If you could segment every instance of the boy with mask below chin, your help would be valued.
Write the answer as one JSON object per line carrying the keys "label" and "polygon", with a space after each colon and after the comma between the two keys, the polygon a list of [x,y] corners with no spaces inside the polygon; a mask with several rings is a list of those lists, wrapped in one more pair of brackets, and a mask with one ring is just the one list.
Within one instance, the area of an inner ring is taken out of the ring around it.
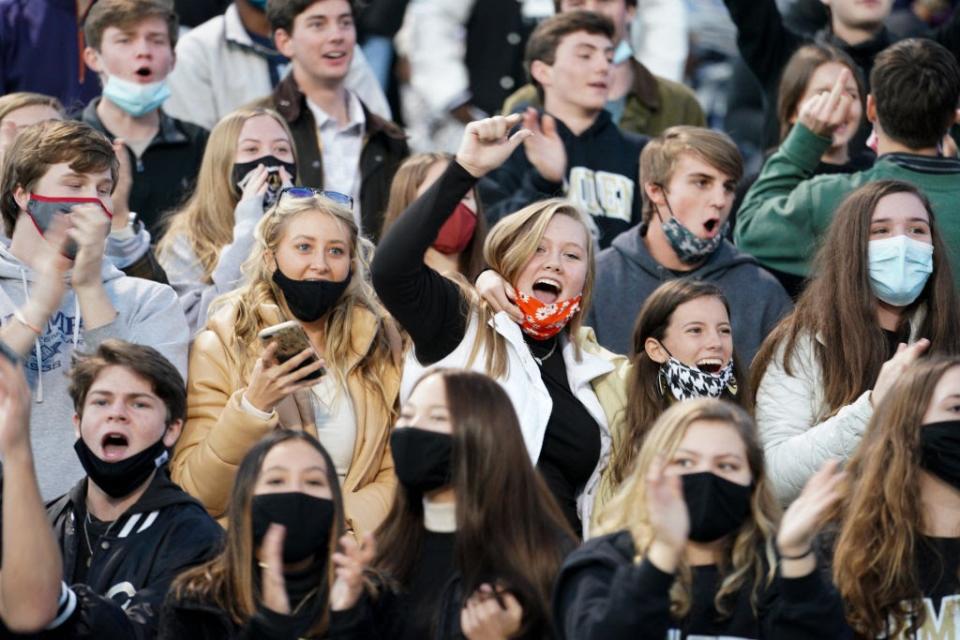
{"label": "boy with mask below chin", "polygon": [[647,144],[640,157],[643,202],[642,223],[616,237],[610,247],[599,253],[593,299],[584,324],[593,327],[601,345],[617,353],[629,353],[634,320],[647,297],[663,282],[676,278],[687,277],[716,284],[729,301],[736,351],[749,363],[766,335],[792,306],[784,288],[750,256],[740,252],[725,237],[736,185],[742,176],[742,160],[734,143],[724,134],[698,127],[675,126]]}
{"label": "boy with mask below chin", "polygon": [[[174,48],[178,31],[177,16],[166,1],[160,0],[100,0],[92,6],[84,24],[85,48],[83,54],[86,65],[100,76],[104,95],[93,100],[83,112],[81,119],[106,135],[112,142],[120,160],[131,168],[132,184],[119,185],[115,195],[112,243],[131,262],[142,255],[151,237],[155,240],[160,236],[162,214],[173,209],[192,192],[209,133],[199,126],[170,117],[161,108],[170,93],[166,80],[175,64]],[[133,241],[138,237],[146,237],[147,243]]]}
{"label": "boy with mask below chin", "polygon": [[69,492],[48,505],[47,512],[63,557],[63,582],[56,617],[37,638],[151,638],[156,636],[159,610],[172,580],[182,571],[209,558],[219,546],[222,530],[198,503],[170,480],[165,466],[182,426],[186,409],[185,381],[175,367],[154,349],[117,340],[107,340],[93,354],[78,357],[70,374],[70,393],[76,413],[73,422],[78,438],[73,448],[88,474]]}

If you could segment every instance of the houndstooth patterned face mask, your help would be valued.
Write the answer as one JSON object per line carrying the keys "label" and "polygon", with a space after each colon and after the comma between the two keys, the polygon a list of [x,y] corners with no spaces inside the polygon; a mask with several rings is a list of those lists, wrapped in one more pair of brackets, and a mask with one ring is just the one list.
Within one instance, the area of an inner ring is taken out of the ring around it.
{"label": "houndstooth patterned face mask", "polygon": [[736,381],[734,375],[732,358],[717,374],[711,374],[686,365],[672,356],[660,367],[660,374],[666,382],[670,392],[676,400],[684,400],[703,397],[718,398],[726,388],[730,388],[732,394],[736,395]]}

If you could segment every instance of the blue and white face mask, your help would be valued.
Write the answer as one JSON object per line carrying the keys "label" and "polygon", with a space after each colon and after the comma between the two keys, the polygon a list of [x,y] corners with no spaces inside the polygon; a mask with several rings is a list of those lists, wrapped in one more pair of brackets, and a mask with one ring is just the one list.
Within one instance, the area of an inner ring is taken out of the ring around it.
{"label": "blue and white face mask", "polygon": [[902,235],[894,237],[870,241],[868,247],[869,278],[874,295],[883,302],[898,307],[906,306],[914,302],[923,290],[933,270],[933,246]]}
{"label": "blue and white face mask", "polygon": [[627,39],[620,40],[620,42],[614,52],[613,59],[613,64],[618,65],[630,59],[633,55],[632,47]]}
{"label": "blue and white face mask", "polygon": [[166,99],[170,97],[171,93],[165,80],[143,84],[125,80],[114,75],[109,75],[103,89],[103,95],[108,99],[133,117],[139,117],[160,107]]}

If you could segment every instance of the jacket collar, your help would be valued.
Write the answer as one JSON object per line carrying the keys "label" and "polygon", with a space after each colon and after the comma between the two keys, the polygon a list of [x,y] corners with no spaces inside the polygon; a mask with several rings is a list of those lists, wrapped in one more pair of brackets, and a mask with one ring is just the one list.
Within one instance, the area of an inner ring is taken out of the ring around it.
{"label": "jacket collar", "polygon": [[[175,119],[167,115],[160,107],[159,112],[159,127],[158,132],[151,142],[150,146],[161,144],[176,144],[188,142],[186,134],[180,130]],[[99,96],[91,101],[84,109],[81,117],[82,121],[103,133],[112,141],[115,137],[113,133],[106,129],[96,110],[103,96]]]}
{"label": "jacket collar", "polygon": [[639,100],[644,105],[652,111],[656,112],[660,110],[661,106],[661,101],[657,79],[647,67],[631,56],[630,61],[634,76],[634,79],[631,91]]}
{"label": "jacket collar", "polygon": [[[569,331],[562,331],[559,338],[563,341],[562,352],[571,389],[577,389],[588,384],[595,379],[614,370],[614,365],[611,358],[606,358],[602,353],[590,348],[581,348],[581,360],[576,359],[575,346],[569,337]],[[529,354],[529,350],[523,337],[522,328],[504,312],[498,312],[493,318],[492,322],[497,333],[504,337],[516,352],[520,354]],[[592,329],[585,333],[582,329],[578,336],[581,341],[581,346],[587,345],[593,337]],[[532,356],[528,356],[522,360],[532,360]]]}
{"label": "jacket collar", "polygon": [[[299,88],[292,70],[279,82],[273,94],[274,107],[289,124],[298,120],[304,112],[309,114],[310,110],[306,103],[306,97]],[[373,136],[381,132],[395,139],[404,140],[406,136],[402,129],[392,122],[384,119],[371,112],[359,97],[355,96],[360,103],[363,111],[367,136]]]}

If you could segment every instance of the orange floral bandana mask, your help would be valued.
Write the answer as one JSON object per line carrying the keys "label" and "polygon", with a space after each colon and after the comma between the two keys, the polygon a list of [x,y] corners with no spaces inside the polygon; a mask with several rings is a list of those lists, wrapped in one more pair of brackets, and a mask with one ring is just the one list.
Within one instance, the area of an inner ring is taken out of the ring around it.
{"label": "orange floral bandana mask", "polygon": [[572,316],[580,309],[581,295],[565,300],[559,300],[550,304],[545,303],[516,289],[516,303],[524,317],[520,324],[523,331],[532,337],[541,340],[551,338],[561,331],[567,324]]}

